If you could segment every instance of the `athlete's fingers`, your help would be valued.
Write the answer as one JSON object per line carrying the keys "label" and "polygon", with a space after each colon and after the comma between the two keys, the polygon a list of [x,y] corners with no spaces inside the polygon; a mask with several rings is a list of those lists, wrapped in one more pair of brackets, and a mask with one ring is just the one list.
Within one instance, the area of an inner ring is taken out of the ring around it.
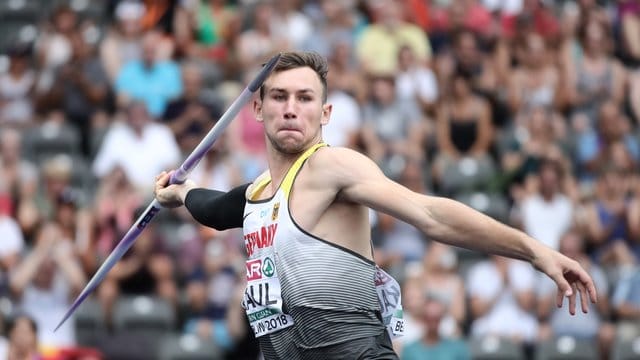
{"label": "athlete's fingers", "polygon": [[583,313],[587,313],[588,311],[588,302],[587,297],[589,296],[585,287],[581,282],[576,282],[576,285],[580,295],[581,306]]}
{"label": "athlete's fingers", "polygon": [[572,294],[569,297],[569,311],[571,315],[575,315],[576,304],[576,300],[577,292],[575,288],[575,284],[572,285],[573,290]]}

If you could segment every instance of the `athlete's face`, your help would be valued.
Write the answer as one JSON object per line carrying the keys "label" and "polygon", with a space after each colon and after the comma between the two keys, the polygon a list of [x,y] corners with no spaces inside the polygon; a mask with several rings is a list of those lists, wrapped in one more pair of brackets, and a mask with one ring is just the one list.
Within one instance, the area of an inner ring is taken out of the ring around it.
{"label": "athlete's face", "polygon": [[262,121],[268,141],[275,150],[285,154],[296,154],[305,150],[311,145],[321,140],[321,126],[328,123],[331,111],[331,106],[323,103],[323,88],[320,78],[311,68],[303,67],[274,73],[264,82],[264,98],[255,102],[254,107],[258,121]]}

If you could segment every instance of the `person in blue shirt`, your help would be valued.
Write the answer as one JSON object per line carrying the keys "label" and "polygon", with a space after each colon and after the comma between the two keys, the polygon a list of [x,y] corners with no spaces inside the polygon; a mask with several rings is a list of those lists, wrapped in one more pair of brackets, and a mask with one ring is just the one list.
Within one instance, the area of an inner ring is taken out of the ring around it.
{"label": "person in blue shirt", "polygon": [[144,102],[150,114],[156,119],[162,116],[168,103],[182,94],[183,87],[180,67],[174,61],[161,59],[157,51],[157,47],[161,34],[151,31],[144,36],[142,43],[142,58],[125,63],[115,79],[115,88],[119,103],[127,103],[131,100],[138,100]]}
{"label": "person in blue shirt", "polygon": [[422,310],[421,319],[424,326],[424,333],[421,339],[406,345],[402,351],[401,356],[401,360],[417,360],[428,359],[451,360],[464,360],[471,359],[470,351],[466,343],[461,340],[450,338],[444,338],[440,336],[439,329],[441,321],[446,312],[446,307],[445,303],[435,296],[428,295]]}

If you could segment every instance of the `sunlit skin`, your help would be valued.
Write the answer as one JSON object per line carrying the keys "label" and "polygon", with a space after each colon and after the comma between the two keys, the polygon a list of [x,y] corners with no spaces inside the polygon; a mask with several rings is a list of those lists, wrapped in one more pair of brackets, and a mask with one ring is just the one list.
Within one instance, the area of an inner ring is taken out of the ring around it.
{"label": "sunlit skin", "polygon": [[271,156],[287,162],[292,162],[301,153],[312,145],[320,141],[322,136],[321,127],[329,122],[332,106],[323,102],[324,94],[322,84],[318,76],[311,68],[303,67],[275,73],[267,79],[264,85],[264,99],[254,101],[254,110],[258,121],[263,122],[267,140],[267,150]]}

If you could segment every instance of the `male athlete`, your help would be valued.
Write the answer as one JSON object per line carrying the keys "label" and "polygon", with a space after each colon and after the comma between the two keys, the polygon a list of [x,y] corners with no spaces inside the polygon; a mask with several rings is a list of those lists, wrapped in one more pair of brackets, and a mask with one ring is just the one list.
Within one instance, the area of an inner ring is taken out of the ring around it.
{"label": "male athlete", "polygon": [[157,199],[164,207],[177,207],[184,204],[197,221],[220,230],[242,227],[247,254],[247,286],[243,303],[249,321],[266,359],[397,359],[383,321],[374,279],[378,274],[372,256],[368,207],[387,213],[420,229],[428,238],[453,245],[528,261],[555,281],[558,287],[557,301],[560,306],[565,295],[569,298],[569,312],[575,313],[577,291],[581,294],[582,309],[586,312],[588,299],[595,301],[596,291],[592,280],[577,263],[519,231],[504,225],[462,204],[449,199],[416,193],[385,177],[377,165],[365,156],[349,149],[328,147],[322,142],[322,126],[329,122],[332,108],[327,102],[327,62],[314,52],[289,52],[282,55],[277,65],[260,90],[260,96],[253,105],[257,120],[263,123],[266,138],[268,169],[254,181],[225,193],[201,188],[188,179],[183,185],[168,185],[170,173],[164,172],[158,176],[155,190]]}

